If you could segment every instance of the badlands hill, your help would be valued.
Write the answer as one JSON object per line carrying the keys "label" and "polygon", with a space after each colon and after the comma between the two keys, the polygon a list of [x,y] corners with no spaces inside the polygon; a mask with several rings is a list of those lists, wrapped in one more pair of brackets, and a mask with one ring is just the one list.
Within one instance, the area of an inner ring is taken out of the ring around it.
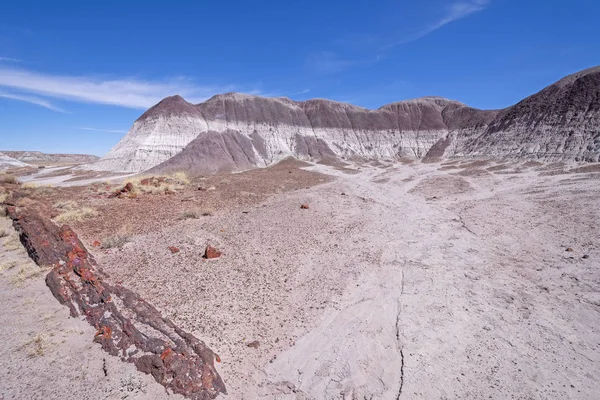
{"label": "badlands hill", "polygon": [[235,93],[217,95],[202,103],[194,105],[177,96],[168,97],[148,110],[138,119],[125,137],[103,159],[84,167],[89,169],[126,172],[188,170],[201,173],[240,170],[269,165],[289,156],[305,159],[350,158],[406,158],[432,160],[461,156],[478,156],[545,160],[598,161],[600,157],[600,66],[567,77],[513,106],[502,110],[477,110],[456,101],[437,97],[427,97],[394,103],[372,110],[319,98],[298,103],[288,98],[266,98]]}
{"label": "badlands hill", "polygon": [[81,163],[89,163],[97,161],[99,157],[93,155],[81,154],[50,154],[37,151],[3,151],[4,154],[25,163],[51,163],[49,164],[58,163],[72,164]]}
{"label": "badlands hill", "polygon": [[9,156],[4,153],[0,153],[0,170],[25,167],[28,165],[14,158]]}

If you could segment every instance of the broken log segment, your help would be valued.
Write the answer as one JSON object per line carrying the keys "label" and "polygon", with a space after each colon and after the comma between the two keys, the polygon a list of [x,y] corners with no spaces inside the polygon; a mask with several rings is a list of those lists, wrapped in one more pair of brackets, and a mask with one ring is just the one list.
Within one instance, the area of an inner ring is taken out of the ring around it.
{"label": "broken log segment", "polygon": [[226,394],[226,388],[214,365],[214,361],[218,356],[201,341],[178,327],[170,320],[161,316],[158,310],[135,293],[119,285],[112,285],[72,229],[68,225],[57,226],[48,217],[49,213],[41,203],[24,198],[21,192],[15,192],[10,200],[5,202],[8,215],[30,257],[40,266],[53,266],[46,278],[46,283],[54,296],[60,303],[68,307],[72,317],[84,316],[97,331],[93,341],[100,343],[105,351],[135,365],[137,369],[154,377],[157,382],[177,393],[193,400],[213,399],[220,393]]}

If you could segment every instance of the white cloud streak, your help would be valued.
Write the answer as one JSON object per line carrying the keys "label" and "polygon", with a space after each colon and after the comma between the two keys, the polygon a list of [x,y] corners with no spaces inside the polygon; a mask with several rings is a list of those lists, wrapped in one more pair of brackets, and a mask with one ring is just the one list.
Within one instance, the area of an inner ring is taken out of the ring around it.
{"label": "white cloud streak", "polygon": [[106,129],[102,129],[87,127],[82,127],[78,129],[80,129],[90,131],[100,132],[117,133],[125,133],[128,131],[122,130],[116,130]]}
{"label": "white cloud streak", "polygon": [[157,103],[165,97],[178,94],[193,103],[201,102],[215,94],[234,90],[235,86],[201,86],[186,78],[176,78],[159,81],[154,81],[134,79],[107,79],[85,76],[51,75],[22,69],[4,67],[0,66],[0,87],[10,88],[14,90],[60,99],[86,103],[105,104],[137,109],[146,109]]}
{"label": "white cloud streak", "polygon": [[0,57],[0,62],[21,62],[21,60],[13,58],[7,57]]}
{"label": "white cloud streak", "polygon": [[68,112],[53,104],[45,99],[33,96],[19,94],[0,92],[0,98],[4,98],[26,102],[40,106],[58,112],[66,113]]}
{"label": "white cloud streak", "polygon": [[403,39],[386,47],[386,48],[390,48],[415,41],[424,37],[446,25],[480,11],[484,10],[490,4],[490,0],[471,0],[469,1],[453,2],[448,8],[445,15],[441,19],[425,28],[421,31],[413,35]]}

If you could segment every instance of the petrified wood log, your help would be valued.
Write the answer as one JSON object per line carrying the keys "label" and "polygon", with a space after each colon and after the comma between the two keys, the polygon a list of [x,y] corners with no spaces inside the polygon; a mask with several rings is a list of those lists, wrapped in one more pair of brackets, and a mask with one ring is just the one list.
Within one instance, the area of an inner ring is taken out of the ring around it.
{"label": "petrified wood log", "polygon": [[225,385],[214,367],[214,360],[219,357],[201,341],[178,327],[170,320],[162,317],[156,309],[133,292],[119,285],[111,285],[70,226],[57,227],[48,217],[49,213],[40,203],[20,198],[20,193],[16,193],[10,201],[6,202],[9,216],[31,258],[40,266],[53,266],[46,278],[47,285],[60,303],[69,307],[72,317],[83,316],[97,329],[94,339],[109,353],[135,365],[138,370],[150,374],[161,384],[175,392],[195,400],[213,399],[220,393],[226,393]]}

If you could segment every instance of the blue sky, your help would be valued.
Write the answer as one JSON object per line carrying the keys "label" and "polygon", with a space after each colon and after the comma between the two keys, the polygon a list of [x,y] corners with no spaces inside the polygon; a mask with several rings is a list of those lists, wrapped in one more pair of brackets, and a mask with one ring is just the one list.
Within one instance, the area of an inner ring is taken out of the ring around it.
{"label": "blue sky", "polygon": [[593,0],[555,0],[289,1],[101,1],[43,1],[9,0],[2,3],[0,15],[0,149],[103,154],[116,144],[143,111],[168,95],[179,94],[194,104],[220,92],[236,91],[271,96],[287,96],[297,100],[319,97],[345,101],[369,108],[404,99],[433,95],[455,99],[477,108],[500,108],[509,106],[569,73],[600,64],[600,37],[597,28],[600,2]]}

